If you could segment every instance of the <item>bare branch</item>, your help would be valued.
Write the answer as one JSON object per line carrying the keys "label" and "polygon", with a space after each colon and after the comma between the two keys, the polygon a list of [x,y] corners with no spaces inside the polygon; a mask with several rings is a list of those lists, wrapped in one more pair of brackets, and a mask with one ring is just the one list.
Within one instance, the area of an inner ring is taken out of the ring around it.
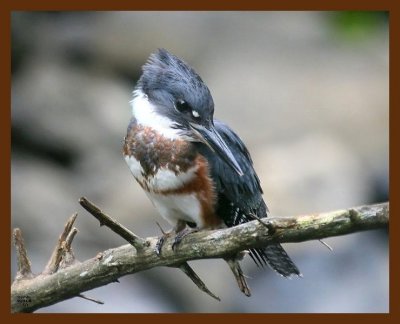
{"label": "bare branch", "polygon": [[[139,244],[137,251],[142,251],[143,247],[145,244],[143,240],[128,230],[121,224],[115,220],[101,212],[100,208],[95,205],[86,198],[82,197],[79,202],[99,220],[101,225],[105,225],[125,239],[129,243],[135,246],[135,245]],[[198,288],[206,293],[212,297],[220,301],[219,297],[218,297],[211,292],[200,278],[190,266],[186,261],[178,266],[177,266],[181,271],[187,275]],[[158,222],[156,222],[161,231],[163,235],[167,235],[166,234]]]}
{"label": "bare branch", "polygon": [[206,293],[213,298],[219,301],[221,300],[220,298],[211,292],[200,278],[195,272],[189,265],[186,261],[178,267],[183,273],[184,273],[195,283],[198,288]]}
{"label": "bare branch", "polygon": [[[40,275],[30,280],[22,280],[13,284],[11,292],[11,298],[12,312],[31,312],[39,308],[47,306],[78,295],[85,291],[114,282],[120,277],[159,266],[174,266],[185,263],[190,260],[212,258],[225,258],[247,249],[264,246],[273,241],[282,243],[289,242],[300,242],[310,240],[317,240],[328,237],[342,235],[360,231],[387,227],[389,222],[389,203],[364,206],[325,213],[299,216],[270,218],[263,220],[267,227],[256,220],[235,227],[211,231],[201,231],[186,236],[173,252],[171,248],[173,238],[167,238],[161,257],[157,256],[154,250],[157,241],[157,237],[147,238],[140,253],[135,251],[130,244],[102,252],[93,258],[58,271],[50,275]],[[21,297],[29,297],[27,302],[20,303]],[[141,238],[139,242],[145,241]]]}
{"label": "bare branch", "polygon": [[89,201],[84,197],[79,198],[79,203],[91,214],[97,219],[99,220],[101,226],[105,225],[128,242],[135,247],[137,251],[141,251],[146,243],[147,242],[133,233],[128,229],[109,216],[103,213],[99,208]]}
{"label": "bare branch", "polygon": [[83,299],[87,299],[85,300],[91,301],[98,304],[103,305],[104,303],[103,301],[92,298],[82,294],[80,294],[77,296]]}
{"label": "bare branch", "polygon": [[58,269],[68,267],[74,264],[79,263],[76,259],[71,247],[73,239],[78,232],[77,228],[73,227],[71,230],[62,246],[64,251],[60,262],[59,265]]}
{"label": "bare branch", "polygon": [[21,231],[19,228],[15,228],[13,232],[14,243],[16,250],[18,269],[15,280],[26,279],[34,277],[31,271],[31,264],[29,259],[27,255],[27,253]]}
{"label": "bare branch", "polygon": [[74,227],[70,232],[65,240],[65,246],[67,251],[70,251],[71,249],[72,242],[75,236],[78,232],[78,229]]}
{"label": "bare branch", "polygon": [[77,213],[74,213],[69,219],[65,225],[64,230],[60,236],[58,242],[55,247],[51,256],[43,272],[43,274],[51,274],[56,272],[57,271],[65,251],[65,242],[67,238],[70,234],[72,227],[77,217]]}
{"label": "bare branch", "polygon": [[333,249],[329,244],[324,241],[320,239],[319,242],[323,245],[329,250],[330,250],[332,253]]}
{"label": "bare branch", "polygon": [[232,272],[237,282],[239,289],[248,297],[252,296],[251,295],[250,288],[249,288],[247,283],[243,272],[238,261],[238,260],[230,258],[225,258],[224,260],[226,261]]}

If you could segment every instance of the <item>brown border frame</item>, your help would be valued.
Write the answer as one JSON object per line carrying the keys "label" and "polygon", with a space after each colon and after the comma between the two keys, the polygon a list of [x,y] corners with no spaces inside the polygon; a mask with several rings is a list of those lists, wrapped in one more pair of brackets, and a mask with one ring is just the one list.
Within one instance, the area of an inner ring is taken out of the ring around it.
{"label": "brown border frame", "polygon": [[394,251],[399,245],[399,236],[395,235],[396,226],[398,222],[397,211],[395,182],[398,178],[398,168],[392,166],[399,165],[395,151],[397,134],[396,124],[399,104],[399,68],[398,59],[393,59],[400,57],[399,44],[400,39],[399,26],[400,15],[395,1],[384,0],[378,1],[365,0],[361,3],[356,0],[348,0],[345,4],[338,1],[294,0],[263,4],[259,1],[251,0],[241,3],[226,0],[217,2],[205,1],[192,2],[171,0],[167,1],[154,0],[135,3],[125,0],[115,0],[109,3],[94,1],[71,0],[66,3],[42,0],[31,1],[25,0],[3,0],[0,4],[0,28],[2,44],[1,57],[1,99],[0,138],[2,152],[0,162],[1,197],[3,210],[3,222],[1,240],[1,249],[7,260],[11,260],[10,195],[10,175],[11,133],[10,129],[11,101],[10,95],[11,79],[11,36],[10,15],[12,11],[25,10],[163,10],[385,10],[390,12],[390,119],[389,124],[390,144],[390,194],[391,198],[390,255],[390,314],[384,314],[244,314],[101,314],[35,314],[31,315],[21,314],[10,314],[10,304],[9,289],[11,282],[10,266],[7,262],[4,266],[8,280],[7,285],[2,285],[1,301],[2,319],[6,321],[37,322],[46,322],[50,323],[74,320],[94,320],[98,322],[108,322],[115,317],[119,321],[192,321],[196,322],[204,320],[216,322],[241,322],[245,320],[257,321],[264,320],[318,322],[335,322],[345,320],[361,322],[394,321],[399,318],[400,308],[399,296],[400,292],[398,275],[399,269],[398,251]]}

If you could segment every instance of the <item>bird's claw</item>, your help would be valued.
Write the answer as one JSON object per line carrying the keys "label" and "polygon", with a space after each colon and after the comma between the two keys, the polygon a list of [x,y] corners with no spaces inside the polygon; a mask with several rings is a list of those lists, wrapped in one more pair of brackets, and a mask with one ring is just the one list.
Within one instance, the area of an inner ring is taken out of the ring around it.
{"label": "bird's claw", "polygon": [[159,256],[161,255],[161,251],[163,244],[164,244],[166,235],[162,235],[158,240],[155,247],[155,251],[158,257]]}
{"label": "bird's claw", "polygon": [[174,241],[171,247],[174,252],[175,250],[175,248],[179,245],[183,238],[187,236],[187,235],[198,231],[197,229],[185,228],[185,229],[177,233],[177,234],[174,239]]}
{"label": "bird's claw", "polygon": [[[191,233],[199,231],[196,229],[191,229],[185,228],[176,234],[173,242],[171,246],[172,250],[175,251],[176,247],[181,243],[182,239]],[[163,232],[163,234],[158,240],[155,247],[155,251],[158,257],[159,256],[161,255],[161,251],[167,237],[171,236],[173,232],[169,232],[167,233]]]}

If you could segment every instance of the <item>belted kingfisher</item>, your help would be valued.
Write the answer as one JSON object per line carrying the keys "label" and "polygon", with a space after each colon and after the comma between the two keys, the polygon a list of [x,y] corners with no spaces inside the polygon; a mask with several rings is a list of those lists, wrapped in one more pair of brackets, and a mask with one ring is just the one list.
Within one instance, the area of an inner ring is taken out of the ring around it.
{"label": "belted kingfisher", "polygon": [[[164,49],[160,49],[151,55],[142,69],[142,74],[133,93],[132,107],[133,117],[128,127],[123,149],[123,154],[134,177],[146,193],[162,217],[174,226],[172,234],[176,235],[173,247],[185,236],[192,231],[230,227],[258,218],[267,217],[268,209],[262,197],[262,190],[249,153],[243,142],[229,126],[213,118],[214,104],[210,91],[198,74],[185,62]],[[280,244],[272,243],[263,248],[250,249],[249,254],[258,266],[268,265],[279,274],[285,277],[301,274]],[[229,263],[242,291],[249,296],[250,292],[237,261]],[[160,254],[164,239],[163,235],[157,245],[156,253]]]}

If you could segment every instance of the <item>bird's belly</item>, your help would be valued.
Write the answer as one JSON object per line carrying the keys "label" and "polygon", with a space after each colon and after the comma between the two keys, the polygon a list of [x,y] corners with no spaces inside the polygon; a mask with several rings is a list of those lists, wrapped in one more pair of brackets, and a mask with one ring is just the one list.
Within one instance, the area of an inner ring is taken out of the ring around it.
{"label": "bird's belly", "polygon": [[197,197],[197,195],[193,193],[189,194],[168,194],[166,195],[149,192],[146,192],[152,202],[156,208],[163,218],[167,220],[171,225],[175,226],[178,220],[182,220],[193,223],[196,223],[197,227],[201,228],[204,227],[202,216],[202,211],[201,204]]}
{"label": "bird's belly", "polygon": [[188,191],[184,189],[186,185],[190,184],[197,175],[197,171],[198,167],[194,166],[185,172],[174,172],[167,168],[160,168],[153,173],[146,175],[139,161],[133,156],[126,156],[125,159],[134,177],[142,187],[162,217],[166,219],[171,224],[175,226],[178,220],[183,220],[189,222],[196,223],[197,227],[203,227],[202,212],[202,206],[195,192]]}
{"label": "bird's belly", "polygon": [[145,190],[151,192],[158,193],[170,191],[174,191],[178,190],[186,185],[186,184],[191,182],[195,178],[198,167],[195,165],[184,172],[180,172],[179,166],[177,165],[172,168],[173,170],[167,165],[166,167],[160,168],[154,170],[149,174],[145,174],[140,162],[133,156],[126,156],[125,158],[128,165],[134,177]]}

